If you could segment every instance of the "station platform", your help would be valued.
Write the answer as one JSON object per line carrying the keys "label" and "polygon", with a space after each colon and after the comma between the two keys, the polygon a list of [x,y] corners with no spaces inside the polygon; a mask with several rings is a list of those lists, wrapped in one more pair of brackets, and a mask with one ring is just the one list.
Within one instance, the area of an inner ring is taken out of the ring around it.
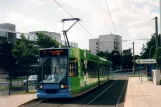
{"label": "station platform", "polygon": [[127,87],[125,100],[124,107],[161,107],[161,85],[157,85],[153,84],[153,82],[152,81],[148,81],[146,77],[143,77],[143,79],[142,84],[139,80],[139,77],[130,77],[128,82],[128,86]]}
{"label": "station platform", "polygon": [[29,101],[37,98],[36,95],[37,94],[17,94],[19,95],[14,95],[8,96],[10,95],[6,96],[0,96],[0,107],[17,107]]}

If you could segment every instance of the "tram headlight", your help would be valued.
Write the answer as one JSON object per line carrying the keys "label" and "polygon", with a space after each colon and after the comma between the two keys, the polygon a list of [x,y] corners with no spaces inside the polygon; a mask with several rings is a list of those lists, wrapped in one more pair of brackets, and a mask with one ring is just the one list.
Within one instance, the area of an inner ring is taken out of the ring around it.
{"label": "tram headlight", "polygon": [[69,86],[65,85],[61,85],[61,88],[67,88]]}
{"label": "tram headlight", "polygon": [[43,86],[42,85],[38,85],[38,88],[43,88]]}

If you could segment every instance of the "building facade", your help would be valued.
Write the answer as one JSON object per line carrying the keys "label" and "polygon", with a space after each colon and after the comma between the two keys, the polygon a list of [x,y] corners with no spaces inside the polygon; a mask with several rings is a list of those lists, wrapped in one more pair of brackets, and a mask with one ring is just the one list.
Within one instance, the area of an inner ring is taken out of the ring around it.
{"label": "building facade", "polygon": [[12,43],[16,41],[16,33],[6,32],[9,31],[16,32],[16,26],[13,24],[7,23],[4,23],[0,24],[0,41],[4,41],[4,40]]}
{"label": "building facade", "polygon": [[[78,48],[78,43],[70,42],[69,41],[70,47],[77,48]],[[62,43],[62,45],[66,46],[67,44],[68,43],[64,41],[60,42]]]}
{"label": "building facade", "polygon": [[89,39],[89,49],[91,53],[96,54],[98,50],[99,49],[97,44],[98,44],[99,39]]}
{"label": "building facade", "polygon": [[51,37],[53,38],[51,39],[55,39],[57,42],[61,43],[61,34],[53,32],[43,31],[32,31],[34,32],[29,32],[29,38],[28,39],[32,41],[36,41],[37,37],[36,33],[41,32],[42,32]]}
{"label": "building facade", "polygon": [[89,49],[91,53],[96,54],[98,50],[99,53],[101,51],[106,52],[106,51],[110,53],[114,50],[118,51],[118,52],[122,53],[122,37],[118,35],[110,34],[108,35],[100,35],[98,39],[90,39],[89,42]]}

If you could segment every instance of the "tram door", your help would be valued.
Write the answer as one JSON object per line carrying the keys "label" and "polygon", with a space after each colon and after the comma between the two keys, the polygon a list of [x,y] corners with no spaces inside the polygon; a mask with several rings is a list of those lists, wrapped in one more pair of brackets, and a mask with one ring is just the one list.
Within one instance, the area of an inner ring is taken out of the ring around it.
{"label": "tram door", "polygon": [[78,76],[78,60],[75,58],[71,58],[69,61],[69,67],[68,76]]}

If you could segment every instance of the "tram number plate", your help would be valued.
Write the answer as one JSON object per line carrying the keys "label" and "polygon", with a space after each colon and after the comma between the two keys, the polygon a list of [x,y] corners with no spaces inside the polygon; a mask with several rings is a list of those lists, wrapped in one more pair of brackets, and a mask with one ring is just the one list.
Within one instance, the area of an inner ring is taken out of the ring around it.
{"label": "tram number plate", "polygon": [[68,56],[68,49],[46,49],[44,50],[40,50],[40,57],[49,57],[62,56]]}

